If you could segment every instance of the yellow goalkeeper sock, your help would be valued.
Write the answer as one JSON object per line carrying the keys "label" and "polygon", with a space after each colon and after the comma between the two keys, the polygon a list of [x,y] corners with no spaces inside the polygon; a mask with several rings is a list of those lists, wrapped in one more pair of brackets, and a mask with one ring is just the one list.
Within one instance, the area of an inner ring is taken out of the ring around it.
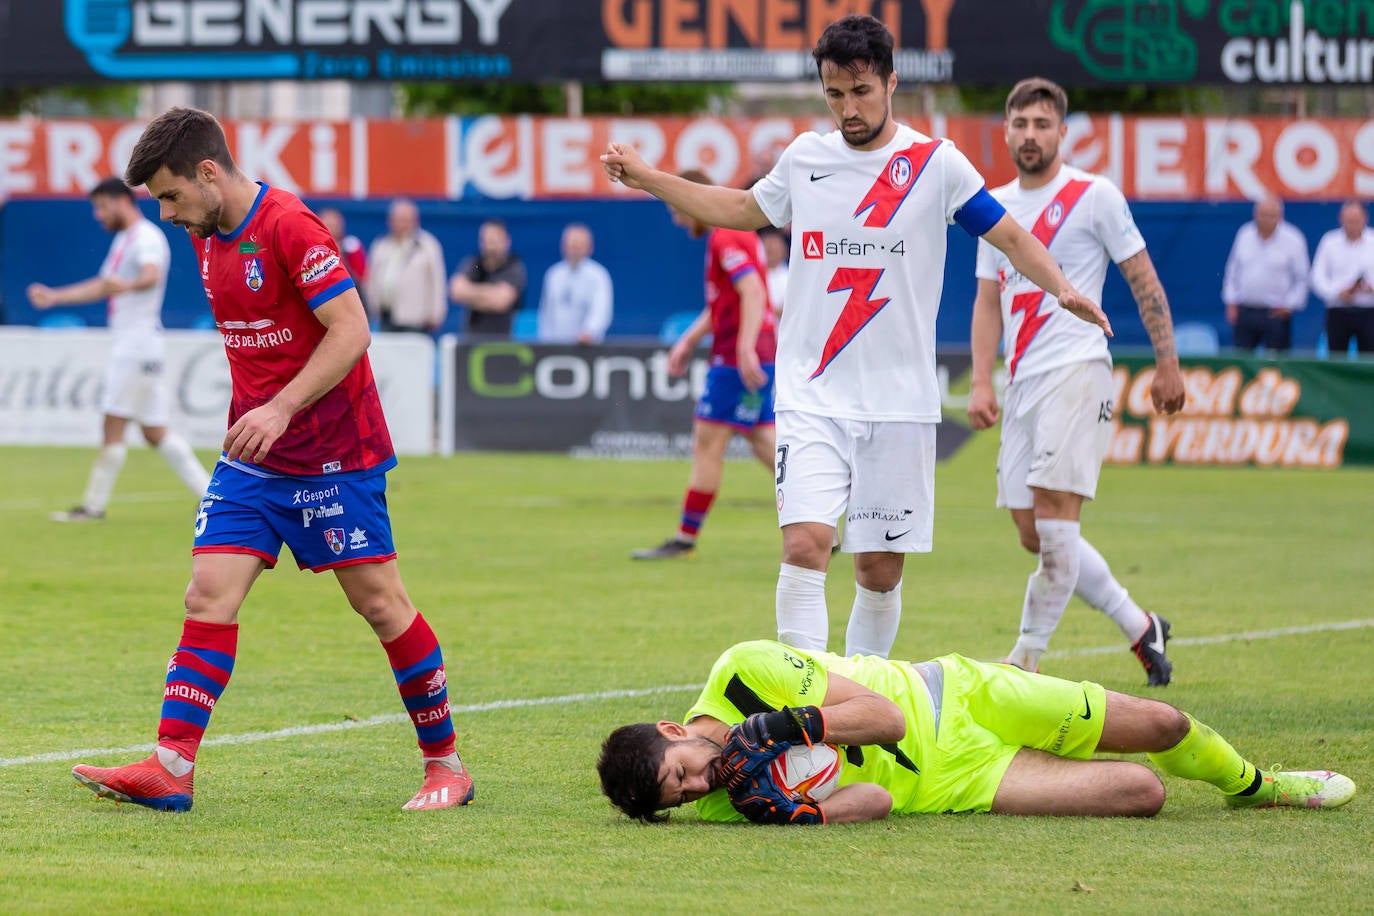
{"label": "yellow goalkeeper sock", "polygon": [[1229,795],[1247,794],[1256,791],[1262,782],[1262,776],[1256,767],[1245,759],[1222,737],[1206,725],[1199,722],[1188,715],[1191,726],[1186,736],[1174,747],[1165,751],[1147,754],[1148,758],[1167,773],[1180,777],[1208,782]]}

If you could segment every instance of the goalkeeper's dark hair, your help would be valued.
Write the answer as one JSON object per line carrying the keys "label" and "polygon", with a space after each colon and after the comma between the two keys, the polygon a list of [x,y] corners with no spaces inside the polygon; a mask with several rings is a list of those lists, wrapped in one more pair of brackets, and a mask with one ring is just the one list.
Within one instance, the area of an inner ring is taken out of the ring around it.
{"label": "goalkeeper's dark hair", "polygon": [[133,148],[124,178],[130,186],[144,185],[164,166],[171,175],[194,180],[199,162],[212,159],[228,173],[233,174],[238,170],[229,151],[224,131],[218,121],[206,111],[175,106],[154,119],[145,129]]}
{"label": "goalkeeper's dark hair", "polygon": [[856,75],[869,68],[884,83],[892,73],[894,64],[893,57],[894,37],[880,20],[868,15],[848,15],[830,24],[822,33],[812,53],[817,69],[818,76],[822,76],[822,64],[827,61]]}
{"label": "goalkeeper's dark hair", "polygon": [[604,794],[629,817],[648,823],[659,823],[667,820],[667,814],[662,813],[661,788],[659,774],[669,742],[651,722],[623,726],[613,731],[603,744],[597,767]]}

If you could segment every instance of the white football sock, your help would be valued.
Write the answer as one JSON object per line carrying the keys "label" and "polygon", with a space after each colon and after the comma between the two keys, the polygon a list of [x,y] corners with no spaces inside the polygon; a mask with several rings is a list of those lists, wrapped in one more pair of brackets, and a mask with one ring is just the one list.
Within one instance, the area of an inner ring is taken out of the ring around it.
{"label": "white football sock", "polygon": [[780,568],[776,592],[776,616],[779,641],[801,649],[825,651],[827,645],[829,624],[825,590],[826,572],[783,563]]}
{"label": "white football sock", "polygon": [[846,633],[845,656],[872,655],[888,658],[895,639],[901,618],[901,580],[892,590],[884,592],[867,589],[856,583],[856,594]]}
{"label": "white football sock", "polygon": [[156,755],[162,766],[175,776],[180,777],[184,776],[194,768],[194,763],[186,759],[172,749],[160,746],[156,747]]}
{"label": "white football sock", "polygon": [[1039,564],[1028,580],[1018,641],[1008,660],[1029,671],[1037,670],[1040,657],[1047,648],[1049,640],[1061,619],[1078,579],[1080,526],[1078,522],[1055,519],[1037,519],[1034,524],[1040,540]]}
{"label": "white football sock", "polygon": [[210,477],[198,460],[186,440],[178,434],[170,431],[165,433],[157,448],[159,452],[186,486],[198,497],[203,496],[208,488]]}
{"label": "white football sock", "polygon": [[102,446],[91,470],[83,500],[83,507],[89,511],[97,513],[104,512],[108,504],[114,487],[126,459],[127,448],[124,444]]}
{"label": "white football sock", "polygon": [[1130,597],[1126,589],[1114,578],[1106,561],[1094,547],[1084,539],[1079,540],[1079,572],[1075,592],[1080,598],[1112,619],[1132,644],[1138,640],[1150,624],[1148,616]]}

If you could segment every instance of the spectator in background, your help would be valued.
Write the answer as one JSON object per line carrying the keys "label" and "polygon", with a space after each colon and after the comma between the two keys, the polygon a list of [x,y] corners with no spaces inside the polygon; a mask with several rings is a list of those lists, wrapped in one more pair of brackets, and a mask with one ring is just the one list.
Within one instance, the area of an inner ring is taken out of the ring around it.
{"label": "spectator in background", "polygon": [[1368,228],[1368,214],[1364,204],[1357,200],[1349,200],[1342,205],[1339,217],[1340,227],[1323,234],[1312,261],[1311,290],[1326,303],[1326,330],[1330,352],[1344,354],[1353,338],[1360,353],[1374,352],[1374,232]]}
{"label": "spectator in background", "polygon": [[442,247],[434,236],[420,227],[418,208],[412,201],[397,198],[388,211],[388,234],[375,240],[367,257],[368,267],[365,286],[365,301],[370,313],[381,320],[381,330],[432,333],[442,326],[447,315],[448,306],[444,288],[446,271]]}
{"label": "spectator in background", "polygon": [[1227,322],[1234,328],[1234,344],[1237,349],[1252,350],[1259,346],[1275,352],[1287,352],[1291,347],[1292,313],[1305,307],[1308,294],[1309,255],[1306,239],[1298,229],[1283,219],[1283,203],[1275,196],[1266,196],[1255,202],[1252,221],[1243,225],[1238,231],[1225,267],[1222,292]]}
{"label": "spectator in background", "polygon": [[510,336],[514,313],[522,307],[527,283],[526,267],[520,257],[511,251],[511,239],[504,221],[491,219],[482,223],[479,229],[479,251],[464,260],[450,282],[449,292],[452,299],[468,309],[464,332],[469,335]]}
{"label": "spectator in background", "polygon": [[769,226],[759,231],[765,256],[767,284],[769,294],[770,306],[775,316],[780,318],[784,307],[784,297],[788,276],[788,261],[790,241],[782,230]]}
{"label": "spectator in background", "polygon": [[345,221],[342,212],[335,208],[324,208],[319,213],[319,217],[330,233],[344,261],[346,268],[356,283],[360,285],[366,281],[367,261],[365,249],[360,239],[353,235],[347,234]]}
{"label": "spectator in background", "polygon": [[593,251],[593,236],[587,226],[573,222],[564,228],[561,241],[563,259],[551,266],[545,274],[538,312],[538,341],[545,343],[567,343],[588,344],[601,343],[613,318],[613,286],[611,278],[605,267],[589,257]]}
{"label": "spectator in background", "polygon": [[[161,314],[171,253],[165,235],[141,213],[128,186],[120,178],[111,177],[99,182],[89,194],[95,219],[113,235],[110,249],[96,276],[57,289],[38,283],[30,284],[26,293],[36,309],[108,300],[108,322],[111,346],[102,388],[103,443],[90,472],[82,503],[69,511],[53,513],[53,522],[87,522],[104,520],[106,508],[126,459],[125,433],[130,419],[139,423],[146,441],[154,446],[196,498],[203,495],[211,480],[185,439],[167,427],[172,399],[163,374],[165,351]],[[245,258],[245,279],[251,282],[250,266],[257,258]]]}

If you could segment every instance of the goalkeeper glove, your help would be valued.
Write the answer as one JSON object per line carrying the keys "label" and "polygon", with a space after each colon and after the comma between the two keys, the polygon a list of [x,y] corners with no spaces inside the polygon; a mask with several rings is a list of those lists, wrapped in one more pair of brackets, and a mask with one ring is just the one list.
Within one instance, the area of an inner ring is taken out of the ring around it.
{"label": "goalkeeper glove", "polygon": [[824,813],[818,804],[793,800],[774,783],[768,773],[764,772],[752,778],[737,788],[729,788],[729,795],[733,806],[751,822],[763,824],[777,824],[818,825],[826,822]]}
{"label": "goalkeeper glove", "polygon": [[723,750],[727,785],[740,785],[764,768],[769,762],[794,744],[804,743],[809,746],[823,739],[824,723],[820,709],[815,706],[796,708],[785,707],[775,712],[754,714],[738,725],[730,729]]}

